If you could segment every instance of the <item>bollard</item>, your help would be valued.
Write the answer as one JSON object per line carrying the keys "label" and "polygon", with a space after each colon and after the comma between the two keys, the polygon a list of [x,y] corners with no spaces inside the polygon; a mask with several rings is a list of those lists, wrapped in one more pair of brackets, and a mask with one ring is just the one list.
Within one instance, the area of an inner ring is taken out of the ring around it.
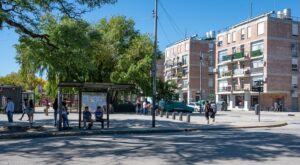
{"label": "bollard", "polygon": [[163,111],[160,111],[160,117],[163,117]]}
{"label": "bollard", "polygon": [[179,120],[182,121],[182,117],[183,115],[181,111],[179,114]]}
{"label": "bollard", "polygon": [[176,120],[176,112],[173,112],[172,115],[172,119],[175,120]]}
{"label": "bollard", "polygon": [[186,122],[190,122],[190,114],[187,114],[187,117]]}
{"label": "bollard", "polygon": [[169,114],[170,113],[166,112],[166,118],[169,118]]}

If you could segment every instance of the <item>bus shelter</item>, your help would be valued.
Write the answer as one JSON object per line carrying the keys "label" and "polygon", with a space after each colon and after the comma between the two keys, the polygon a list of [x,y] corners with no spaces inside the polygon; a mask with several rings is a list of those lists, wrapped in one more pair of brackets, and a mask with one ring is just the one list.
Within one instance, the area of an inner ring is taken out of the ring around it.
{"label": "bus shelter", "polygon": [[79,111],[78,112],[79,117],[78,118],[78,127],[80,130],[81,126],[82,114],[82,110],[84,106],[88,106],[92,110],[91,111],[95,110],[97,106],[101,106],[107,110],[106,112],[107,128],[109,128],[109,117],[110,113],[109,109],[110,101],[110,95],[113,91],[120,90],[125,90],[130,88],[134,86],[131,84],[122,84],[106,83],[84,82],[61,82],[58,86],[58,91],[59,119],[58,130],[62,130],[62,99],[63,101],[62,94],[62,89],[65,88],[74,88],[78,89],[79,102],[78,107]]}

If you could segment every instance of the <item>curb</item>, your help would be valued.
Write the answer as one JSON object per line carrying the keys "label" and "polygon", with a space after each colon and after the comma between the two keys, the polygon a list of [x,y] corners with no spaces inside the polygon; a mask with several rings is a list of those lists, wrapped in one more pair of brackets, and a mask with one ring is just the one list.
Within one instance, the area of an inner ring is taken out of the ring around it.
{"label": "curb", "polygon": [[138,129],[116,130],[99,130],[91,131],[65,132],[59,132],[55,131],[51,132],[38,132],[24,133],[4,134],[0,135],[0,140],[17,139],[37,138],[48,137],[56,137],[77,136],[98,135],[104,135],[125,134],[143,134],[160,133],[164,133],[185,132],[193,131],[208,130],[224,130],[243,129],[260,128],[264,128],[279,127],[289,125],[285,122],[282,122],[278,123],[266,125],[238,126],[207,126],[196,128],[186,128],[170,129],[166,128],[166,129],[162,128],[144,129]]}

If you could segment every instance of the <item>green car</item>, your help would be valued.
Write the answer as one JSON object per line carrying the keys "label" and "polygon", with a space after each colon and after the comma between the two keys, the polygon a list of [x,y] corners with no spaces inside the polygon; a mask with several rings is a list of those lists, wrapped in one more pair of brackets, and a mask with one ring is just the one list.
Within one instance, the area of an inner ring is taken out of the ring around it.
{"label": "green car", "polygon": [[189,107],[184,103],[176,101],[159,101],[159,109],[160,109],[167,112],[185,112],[190,113],[194,112],[194,108],[190,107]]}

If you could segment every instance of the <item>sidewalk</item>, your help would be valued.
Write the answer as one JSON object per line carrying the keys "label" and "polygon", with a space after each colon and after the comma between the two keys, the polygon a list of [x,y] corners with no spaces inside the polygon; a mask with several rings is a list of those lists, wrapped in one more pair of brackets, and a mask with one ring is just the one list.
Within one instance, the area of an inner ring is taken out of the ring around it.
{"label": "sidewalk", "polygon": [[[274,112],[262,112],[261,117],[261,122],[258,122],[258,118],[253,112],[237,111],[221,111],[217,113],[216,122],[207,125],[206,121],[203,114],[195,113],[191,114],[191,123],[186,123],[186,116],[183,116],[183,121],[178,121],[179,117],[176,115],[176,120],[172,120],[171,114],[168,119],[165,117],[156,116],[156,128],[152,128],[152,117],[148,116],[132,114],[110,114],[110,128],[106,128],[106,122],[105,125],[105,129],[101,129],[101,124],[96,122],[91,130],[83,130],[78,128],[78,113],[70,113],[69,118],[70,124],[73,129],[59,132],[53,125],[53,111],[50,110],[49,117],[42,113],[42,108],[37,108],[37,112],[34,116],[34,123],[32,129],[28,129],[29,124],[27,120],[27,116],[24,116],[23,121],[18,120],[21,114],[14,114],[14,124],[7,124],[6,114],[0,114],[0,139],[8,139],[25,138],[42,137],[65,136],[90,135],[101,134],[116,134],[139,133],[152,133],[175,132],[187,131],[206,130],[237,129],[268,127],[276,127],[283,126],[296,119],[299,120],[300,113]],[[289,116],[290,113],[294,116]]]}

